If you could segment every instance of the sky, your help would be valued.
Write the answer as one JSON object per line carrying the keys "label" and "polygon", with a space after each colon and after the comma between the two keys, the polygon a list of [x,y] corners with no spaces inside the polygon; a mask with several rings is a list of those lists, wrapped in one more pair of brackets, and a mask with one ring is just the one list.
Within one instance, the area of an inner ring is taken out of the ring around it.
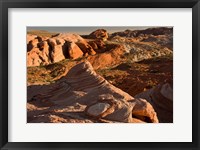
{"label": "sky", "polygon": [[85,34],[89,34],[94,31],[98,29],[104,29],[108,31],[108,33],[118,32],[119,31],[123,31],[127,29],[132,30],[141,30],[153,27],[156,27],[154,26],[139,26],[141,27],[135,26],[119,26],[121,27],[115,26],[110,27],[106,26],[97,26],[87,27],[89,26],[85,27],[56,27],[49,26],[47,27],[27,27],[27,31],[36,30],[45,30],[50,32],[54,32],[58,33],[63,32],[75,33],[84,35]]}

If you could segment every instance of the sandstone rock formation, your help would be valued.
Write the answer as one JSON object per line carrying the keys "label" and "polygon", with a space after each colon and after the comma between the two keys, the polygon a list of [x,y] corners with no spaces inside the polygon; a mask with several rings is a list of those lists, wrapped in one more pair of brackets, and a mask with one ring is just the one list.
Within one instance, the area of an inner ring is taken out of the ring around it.
{"label": "sandstone rock formation", "polygon": [[98,55],[93,56],[89,56],[87,59],[92,65],[95,69],[100,69],[107,68],[111,66],[113,66],[119,64],[122,60],[121,56],[123,56],[125,52],[125,50],[123,46],[115,44],[110,44],[112,45],[107,46],[107,48],[105,47],[104,49],[100,49],[101,52],[97,51],[99,52]]}
{"label": "sandstone rock formation", "polygon": [[79,58],[83,56],[83,52],[81,50],[78,46],[79,45],[77,45],[73,42],[69,42],[67,46],[68,48],[68,52],[69,56],[71,59],[75,59]]}
{"label": "sandstone rock formation", "polygon": [[109,38],[109,40],[113,40],[115,41],[119,40],[125,42],[135,42],[150,43],[152,44],[153,43],[162,47],[166,47],[170,49],[171,50],[173,50],[173,28],[161,27],[157,27],[159,28],[150,28],[143,30],[124,30],[126,31],[112,33]]}
{"label": "sandstone rock formation", "polygon": [[100,39],[104,41],[106,41],[108,37],[108,34],[106,30],[104,29],[99,29],[95,31],[90,34],[89,34],[88,38],[95,39]]}
{"label": "sandstone rock formation", "polygon": [[87,60],[75,66],[68,72],[66,76],[49,85],[42,85],[28,86],[27,92],[28,100],[28,122],[125,122],[150,122],[157,123],[158,121],[157,116],[153,108],[150,103],[143,99],[138,98],[134,98],[128,94],[112,85],[109,83],[102,77],[95,72],[91,64]]}
{"label": "sandstone rock formation", "polygon": [[[105,52],[109,51],[104,58],[106,57],[109,59],[104,61],[112,60],[110,59],[117,56],[108,53],[112,53],[113,46],[119,45],[124,48],[124,52],[118,57],[123,57],[125,54],[130,53],[134,56],[132,60],[133,62],[137,62],[146,59],[168,55],[172,55],[173,51],[173,28],[160,27],[162,28],[151,28],[144,30],[136,30],[132,31],[130,30],[126,30],[122,32],[118,32],[111,34],[109,38],[107,31],[103,29],[99,29],[91,33],[90,35],[86,36],[87,39],[82,38],[79,34],[65,33],[61,33],[54,35],[50,38],[46,37],[42,37],[34,35],[27,35],[27,66],[36,66],[45,65],[58,62],[64,59],[76,59],[84,56],[87,57],[91,55],[100,54],[101,56],[96,57],[102,57],[101,53],[105,53]],[[95,58],[89,58],[91,60]]]}
{"label": "sandstone rock formation", "polygon": [[167,83],[169,82],[161,84],[160,84],[154,88],[151,89],[136,95],[135,98],[143,98],[147,100],[154,108],[157,113],[158,118],[160,122],[165,122],[170,123],[168,122],[173,122],[173,92],[172,83]]}
{"label": "sandstone rock formation", "polygon": [[87,41],[80,36],[76,34],[65,33],[61,33],[61,34],[54,35],[53,37],[49,38],[42,38],[37,36],[27,35],[27,66],[36,66],[45,65],[61,61],[62,60],[67,58],[76,59],[83,56],[84,55],[95,55],[96,53],[93,49],[88,43]]}
{"label": "sandstone rock formation", "polygon": [[87,42],[92,46],[92,47],[95,51],[96,50],[100,49],[101,50],[105,48],[105,44],[103,40],[99,39],[95,39],[95,40]]}
{"label": "sandstone rock formation", "polygon": [[37,36],[38,35],[33,35],[27,34],[27,41],[26,39],[27,44],[31,41],[35,39]]}
{"label": "sandstone rock formation", "polygon": [[52,38],[60,38],[65,40],[66,41],[72,42],[76,44],[81,49],[84,54],[87,53],[90,55],[93,55],[97,53],[93,50],[93,49],[84,38],[83,38],[79,35],[77,34],[65,33],[61,33],[57,35]]}

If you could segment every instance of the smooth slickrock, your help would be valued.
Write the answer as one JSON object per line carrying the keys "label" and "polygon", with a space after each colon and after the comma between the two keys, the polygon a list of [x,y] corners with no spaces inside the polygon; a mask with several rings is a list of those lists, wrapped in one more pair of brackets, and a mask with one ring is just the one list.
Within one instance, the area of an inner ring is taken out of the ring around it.
{"label": "smooth slickrock", "polygon": [[[116,122],[158,122],[155,111],[151,106],[146,100],[136,99],[131,96],[125,92],[107,82],[106,80],[95,72],[91,64],[87,61],[79,64],[75,66],[68,72],[66,76],[58,80],[54,83],[49,85],[41,86],[29,86],[27,91],[28,95],[28,103],[36,105],[39,107],[56,107],[57,110],[60,110],[59,113],[54,111],[54,115],[62,116],[66,119],[73,114],[74,119],[79,118],[83,118],[91,120],[93,122],[101,122],[101,119]],[[75,109],[77,103],[86,108],[79,111]],[[34,122],[34,118],[29,115],[30,122]],[[71,107],[73,108],[70,112],[66,107]],[[139,119],[141,121],[135,121]]]}

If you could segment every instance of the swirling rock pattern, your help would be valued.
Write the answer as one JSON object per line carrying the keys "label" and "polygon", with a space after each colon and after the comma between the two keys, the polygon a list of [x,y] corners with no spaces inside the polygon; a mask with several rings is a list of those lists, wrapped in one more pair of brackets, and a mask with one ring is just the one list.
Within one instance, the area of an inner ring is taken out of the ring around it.
{"label": "swirling rock pattern", "polygon": [[[145,99],[135,98],[123,91],[107,82],[106,80],[95,72],[91,64],[87,60],[75,66],[68,72],[66,76],[49,85],[33,86],[29,86],[27,91],[28,95],[28,103],[27,107],[28,111],[28,122],[120,122],[124,123],[143,122],[150,122],[157,123],[158,119],[156,113],[150,103],[148,103]],[[44,120],[40,118],[45,118]]]}

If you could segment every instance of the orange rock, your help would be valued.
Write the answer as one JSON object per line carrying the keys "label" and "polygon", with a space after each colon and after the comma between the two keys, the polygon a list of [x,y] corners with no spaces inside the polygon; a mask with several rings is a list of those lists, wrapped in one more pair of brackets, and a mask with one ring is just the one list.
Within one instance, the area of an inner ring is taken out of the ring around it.
{"label": "orange rock", "polygon": [[84,42],[78,42],[76,43],[82,51],[84,53],[88,53],[90,55],[95,55],[96,53],[90,45]]}
{"label": "orange rock", "polygon": [[27,44],[38,36],[35,35],[27,34],[26,38],[27,37],[26,43],[27,41]]}
{"label": "orange rock", "polygon": [[123,46],[118,45],[114,45],[109,49],[111,50],[104,52],[106,53],[100,53],[97,55],[93,56],[89,56],[87,59],[92,65],[95,69],[99,69],[100,68],[102,69],[110,66],[119,64],[121,62],[121,58],[120,56],[124,54],[125,51],[124,50]]}
{"label": "orange rock", "polygon": [[39,66],[42,62],[42,60],[39,56],[41,53],[39,49],[40,48],[34,48],[29,52],[27,54],[27,66]]}
{"label": "orange rock", "polygon": [[102,40],[98,39],[96,40],[87,42],[92,46],[92,47],[94,50],[103,49],[105,49],[105,44]]}
{"label": "orange rock", "polygon": [[68,50],[69,56],[71,59],[75,59],[79,58],[83,56],[83,53],[79,47],[73,42],[68,42]]}
{"label": "orange rock", "polygon": [[[91,55],[95,55],[96,53],[92,47],[87,43],[87,41],[77,34],[63,33],[55,35],[51,38],[34,36],[27,35],[27,41],[29,41],[27,45],[27,49],[28,53],[26,58],[31,60],[27,60],[27,65],[30,66],[36,66],[49,64],[61,61],[67,58],[76,59],[80,57],[84,56],[88,54]],[[68,44],[71,43],[73,44]]]}
{"label": "orange rock", "polygon": [[99,29],[95,31],[90,34],[88,38],[96,39],[100,39],[104,41],[106,41],[108,37],[108,34],[106,30],[104,29]]}
{"label": "orange rock", "polygon": [[98,47],[95,41],[90,41],[87,43],[89,43],[91,47],[95,50],[99,48]]}

